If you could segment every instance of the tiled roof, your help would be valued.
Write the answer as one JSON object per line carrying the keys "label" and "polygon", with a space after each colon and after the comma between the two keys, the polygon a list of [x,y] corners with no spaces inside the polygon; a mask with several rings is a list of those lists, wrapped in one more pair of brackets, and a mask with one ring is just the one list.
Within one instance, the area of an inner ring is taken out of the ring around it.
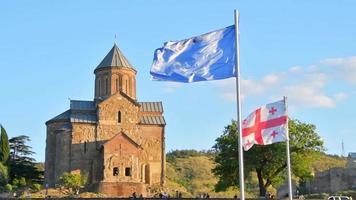
{"label": "tiled roof", "polygon": [[70,110],[68,110],[62,113],[47,121],[46,123],[54,121],[64,121],[68,120],[69,121],[70,114]]}
{"label": "tiled roof", "polygon": [[90,111],[95,111],[96,109],[94,101],[85,101],[75,100],[71,100],[70,103],[70,109],[73,110]]}
{"label": "tiled roof", "polygon": [[165,125],[166,123],[163,116],[142,116],[140,119],[140,124],[151,125]]}
{"label": "tiled roof", "polygon": [[102,68],[114,66],[121,67],[127,67],[133,69],[135,68],[129,63],[129,62],[117,46],[115,43],[113,47],[97,67],[95,70]]}
{"label": "tiled roof", "polygon": [[[85,101],[71,100],[70,105],[70,109],[53,118],[46,122],[47,123],[58,121],[66,121],[74,123],[97,123],[98,121],[96,113],[96,109],[94,101]],[[138,102],[141,112],[158,112],[163,113],[163,109],[162,102]],[[141,116],[139,124],[152,125],[164,125],[166,124],[165,120],[163,116]]]}
{"label": "tiled roof", "polygon": [[97,123],[97,118],[96,114],[84,113],[72,113],[71,116],[70,120],[71,122],[82,123]]}
{"label": "tiled roof", "polygon": [[162,102],[138,102],[140,105],[140,111],[143,112],[158,112],[163,113],[163,107]]}

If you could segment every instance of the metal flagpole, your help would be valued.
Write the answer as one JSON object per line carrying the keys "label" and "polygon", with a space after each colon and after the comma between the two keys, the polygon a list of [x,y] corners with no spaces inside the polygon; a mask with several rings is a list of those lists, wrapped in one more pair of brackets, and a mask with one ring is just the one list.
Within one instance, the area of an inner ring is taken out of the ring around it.
{"label": "metal flagpole", "polygon": [[[286,140],[286,146],[287,162],[288,180],[288,194],[289,200],[292,200],[293,198],[292,186],[291,173],[290,155],[289,138],[289,134],[288,121],[288,117],[287,119],[287,123]],[[287,98],[288,97],[284,96],[284,100],[287,116],[288,116]]]}
{"label": "metal flagpole", "polygon": [[239,155],[238,153],[239,163],[239,170],[240,196],[240,200],[245,200],[244,189],[244,176],[243,155],[243,150],[242,133],[241,112],[240,90],[240,78],[241,80],[240,71],[240,56],[239,25],[239,11],[235,10],[235,36],[236,56],[236,80],[237,100],[237,107],[238,137],[238,149]]}

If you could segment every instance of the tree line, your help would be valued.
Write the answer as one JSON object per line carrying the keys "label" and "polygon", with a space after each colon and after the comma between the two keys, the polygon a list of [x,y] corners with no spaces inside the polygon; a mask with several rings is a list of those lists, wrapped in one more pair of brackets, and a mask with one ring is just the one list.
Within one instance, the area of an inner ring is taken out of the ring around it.
{"label": "tree line", "polygon": [[0,191],[5,191],[10,192],[14,190],[23,190],[29,188],[33,191],[37,191],[41,189],[43,182],[43,170],[40,170],[36,164],[35,159],[32,157],[34,154],[31,147],[26,144],[31,140],[28,136],[24,135],[13,137],[10,140],[4,127],[0,126],[1,127],[0,144]]}

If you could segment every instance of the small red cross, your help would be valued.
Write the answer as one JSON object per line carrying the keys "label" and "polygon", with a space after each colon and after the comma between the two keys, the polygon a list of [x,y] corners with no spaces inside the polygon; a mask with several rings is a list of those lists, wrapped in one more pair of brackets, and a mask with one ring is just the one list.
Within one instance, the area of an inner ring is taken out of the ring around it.
{"label": "small red cross", "polygon": [[276,110],[273,106],[269,111],[270,114],[274,115],[277,110],[277,108]]}
{"label": "small red cross", "polygon": [[247,141],[245,145],[245,149],[250,147],[252,144],[249,139],[248,141],[247,139]]}
{"label": "small red cross", "polygon": [[271,135],[274,139],[278,134],[278,132],[274,131],[271,133]]}
{"label": "small red cross", "polygon": [[243,120],[243,125],[246,125],[247,124],[247,120],[245,120],[247,119]]}
{"label": "small red cross", "polygon": [[261,108],[260,108],[255,111],[255,122],[253,126],[246,128],[245,127],[242,131],[242,136],[245,137],[249,135],[254,133],[256,144],[264,144],[262,134],[262,130],[265,129],[270,128],[281,125],[286,124],[287,120],[287,116],[283,116],[265,121],[261,121]]}

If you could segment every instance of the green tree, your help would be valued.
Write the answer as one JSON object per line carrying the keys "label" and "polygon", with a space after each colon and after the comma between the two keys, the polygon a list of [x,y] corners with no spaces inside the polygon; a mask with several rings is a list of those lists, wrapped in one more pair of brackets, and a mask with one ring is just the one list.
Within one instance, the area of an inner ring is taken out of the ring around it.
{"label": "green tree", "polygon": [[8,178],[8,169],[4,164],[0,162],[0,186],[3,186],[7,184],[8,180],[9,176]]}
{"label": "green tree", "polygon": [[30,141],[29,137],[24,135],[19,135],[21,136],[14,137],[9,140],[10,148],[10,176],[11,180],[24,178],[30,182],[41,183],[43,179],[43,172],[38,170],[36,166],[35,159],[31,156],[35,153],[31,150],[32,148],[25,143],[29,141]]}
{"label": "green tree", "polygon": [[[244,151],[244,163],[245,179],[254,171],[257,175],[259,187],[259,196],[265,196],[267,187],[272,186],[277,186],[284,182],[286,175],[286,142],[281,142],[264,146],[256,145],[248,151]],[[322,140],[315,131],[316,127],[314,125],[303,123],[297,120],[289,120],[290,150],[291,154],[292,170],[293,174],[302,180],[306,180],[312,177],[312,171],[310,164],[315,157],[321,154],[316,153],[324,151]],[[224,191],[230,187],[239,185],[238,160],[238,139],[236,131],[236,121],[232,121],[230,125],[226,126],[221,136],[216,139],[216,144],[212,147],[216,152],[215,160],[217,164],[213,171],[213,172],[219,179],[219,180],[215,187],[215,191]]]}
{"label": "green tree", "polygon": [[0,162],[5,163],[6,163],[9,157],[10,151],[9,143],[7,134],[5,129],[0,124],[1,129],[0,144]]}
{"label": "green tree", "polygon": [[60,183],[65,187],[76,193],[74,194],[78,194],[79,192],[80,187],[85,185],[87,180],[86,176],[84,176],[80,174],[74,174],[66,172],[60,176]]}

